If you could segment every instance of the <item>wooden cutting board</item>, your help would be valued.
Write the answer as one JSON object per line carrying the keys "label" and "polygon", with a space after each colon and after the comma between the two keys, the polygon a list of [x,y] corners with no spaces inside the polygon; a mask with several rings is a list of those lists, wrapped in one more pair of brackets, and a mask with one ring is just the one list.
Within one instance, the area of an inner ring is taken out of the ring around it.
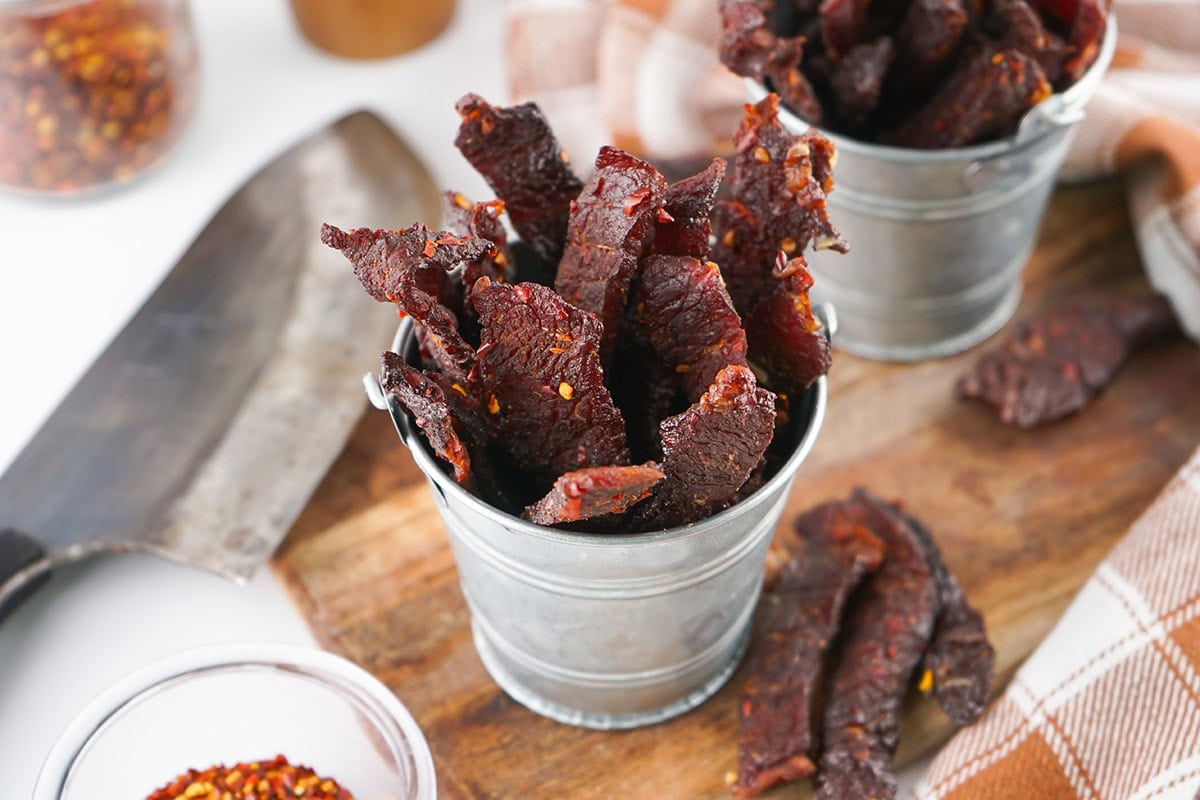
{"label": "wooden cutting board", "polygon": [[[928,522],[968,596],[983,612],[998,655],[998,690],[1047,632],[1094,567],[1200,442],[1200,347],[1178,339],[1137,355],[1096,403],[1082,415],[1031,433],[1003,427],[987,407],[955,401],[951,386],[978,353],[915,365],[882,364],[837,353],[831,375],[829,415],[810,458],[801,468],[783,519],[862,484],[887,498],[901,498],[912,513]],[[429,739],[443,798],[727,798],[725,775],[736,767],[736,702],[742,672],[703,707],[665,724],[628,732],[594,732],[567,727],[536,716],[505,696],[487,676],[473,648],[453,559],[426,485],[383,412],[368,413],[272,563],[323,646],[355,660],[390,686],[413,713]],[[1119,185],[1108,183],[1062,190],[1053,198],[1027,278],[1020,316],[1083,294],[1146,293]],[[908,702],[899,762],[911,760],[951,735],[950,723],[927,698]],[[805,785],[770,792],[770,798],[807,797]]]}

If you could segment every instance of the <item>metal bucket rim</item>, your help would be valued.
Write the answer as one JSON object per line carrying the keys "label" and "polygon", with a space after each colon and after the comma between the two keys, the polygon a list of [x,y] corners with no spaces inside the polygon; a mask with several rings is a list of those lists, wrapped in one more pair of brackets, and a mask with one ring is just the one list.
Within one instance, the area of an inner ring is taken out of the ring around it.
{"label": "metal bucket rim", "polygon": [[[1099,88],[1100,82],[1115,53],[1117,38],[1116,14],[1110,10],[1106,22],[1105,35],[1094,62],[1080,79],[1065,90],[1050,96],[1033,107],[1022,118],[1017,132],[1006,138],[965,147],[934,149],[903,148],[861,141],[806,122],[781,103],[778,114],[791,129],[800,130],[810,127],[832,141],[838,150],[885,161],[928,164],[958,161],[977,161],[1018,152],[1033,146],[1060,127],[1078,122],[1054,122],[1051,115],[1079,114]],[[762,84],[751,78],[745,78],[744,82],[753,101],[760,101],[768,92]],[[1042,124],[1033,126],[1034,134],[1021,138],[1030,120],[1040,120]]]}
{"label": "metal bucket rim", "polygon": [[[768,500],[776,490],[791,480],[813,447],[824,420],[828,394],[827,376],[821,375],[805,392],[805,397],[811,399],[811,409],[807,425],[790,456],[774,475],[746,499],[703,520],[683,526],[641,533],[621,533],[611,534],[565,531],[532,523],[502,511],[468,492],[447,474],[429,451],[416,426],[410,423],[408,413],[385,391],[387,410],[401,439],[426,477],[434,482],[443,495],[448,492],[457,500],[471,506],[475,512],[500,524],[506,531],[560,544],[601,547],[652,545],[701,535],[724,524],[732,518],[748,513]],[[402,354],[404,346],[414,337],[412,319],[406,317],[400,324],[391,346],[393,351]],[[824,319],[826,336],[836,324]]]}

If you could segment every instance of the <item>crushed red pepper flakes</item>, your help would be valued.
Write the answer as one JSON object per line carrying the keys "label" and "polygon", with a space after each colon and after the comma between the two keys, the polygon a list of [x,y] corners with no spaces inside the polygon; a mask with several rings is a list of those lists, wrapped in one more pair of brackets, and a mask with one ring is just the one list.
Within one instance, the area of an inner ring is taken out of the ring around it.
{"label": "crushed red pepper flakes", "polygon": [[281,754],[270,760],[238,763],[231,767],[216,765],[204,770],[190,769],[148,796],[146,800],[294,800],[299,797],[308,800],[354,800],[353,795],[333,779],[319,775],[310,767],[292,764]]}

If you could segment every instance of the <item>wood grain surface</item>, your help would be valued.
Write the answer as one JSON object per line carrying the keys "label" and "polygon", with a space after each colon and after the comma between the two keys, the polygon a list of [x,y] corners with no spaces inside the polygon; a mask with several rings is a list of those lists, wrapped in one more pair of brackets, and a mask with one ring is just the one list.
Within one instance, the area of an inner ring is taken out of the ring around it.
{"label": "wood grain surface", "polygon": [[[886,498],[896,498],[929,524],[970,599],[982,610],[998,653],[998,690],[1051,627],[1087,576],[1200,441],[1200,348],[1176,339],[1137,355],[1093,406],[1081,415],[1030,433],[1002,426],[988,407],[955,401],[952,385],[978,353],[915,365],[884,364],[837,353],[831,374],[829,415],[813,452],[801,469],[783,519],[862,484]],[[574,729],[538,717],[505,696],[488,677],[474,651],[454,562],[425,483],[383,413],[369,413],[275,557],[274,567],[323,646],[357,661],[392,688],[413,713],[429,738],[443,798],[727,798],[726,774],[736,767],[736,703],[743,672],[701,708],[665,724],[629,732],[605,733]],[[1026,275],[1020,315],[1086,294],[1146,294],[1119,185],[1106,183],[1060,190],[1053,199]],[[929,700],[916,698],[907,704],[899,763],[934,748],[952,733],[949,722]],[[768,798],[808,797],[806,785],[773,790]]]}

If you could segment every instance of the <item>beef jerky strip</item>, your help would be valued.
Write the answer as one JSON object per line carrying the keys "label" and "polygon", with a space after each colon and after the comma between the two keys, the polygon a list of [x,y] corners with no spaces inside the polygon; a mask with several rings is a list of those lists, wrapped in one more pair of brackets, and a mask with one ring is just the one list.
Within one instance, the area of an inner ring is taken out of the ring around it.
{"label": "beef jerky strip", "polygon": [[908,526],[920,544],[933,575],[938,595],[938,611],[932,639],[923,659],[919,684],[923,692],[931,689],[943,710],[959,726],[970,725],[982,715],[994,674],[994,650],[987,638],[982,616],[967,602],[957,581],[949,571],[929,530],[916,519],[906,514],[896,505],[885,503],[864,491],[859,490],[862,497]]}
{"label": "beef jerky strip", "polygon": [[1025,429],[1059,419],[1083,409],[1111,380],[1132,351],[1161,336],[1178,332],[1178,326],[1168,302],[1160,296],[1140,300],[1096,300],[1065,308],[1053,309],[1020,323],[1011,339],[979,358],[970,373],[961,378],[956,387],[959,398],[982,400],[996,407],[1002,421]]}
{"label": "beef jerky strip", "polygon": [[674,183],[667,188],[663,209],[670,220],[657,222],[651,246],[651,254],[690,256],[702,260],[709,258],[711,228],[710,217],[717,193],[725,173],[725,161],[717,158],[702,172]]}
{"label": "beef jerky strip", "polygon": [[754,363],[766,369],[771,378],[772,386],[786,393],[800,393],[815,380],[829,371],[832,361],[830,341],[812,310],[808,292],[812,284],[812,278],[799,259],[784,262],[780,253],[781,271],[791,271],[787,279],[776,283],[773,293],[758,304],[745,320],[749,356]]}
{"label": "beef jerky strip", "polygon": [[663,474],[654,463],[632,466],[602,466],[573,471],[559,477],[550,492],[535,504],[525,509],[524,518],[537,524],[552,525],[567,523],[621,513],[650,495],[650,489],[663,479]]}
{"label": "beef jerky strip", "polygon": [[596,170],[572,206],[565,249],[554,284],[555,291],[568,303],[598,316],[604,327],[601,350],[607,362],[615,344],[630,285],[638,262],[654,233],[654,224],[660,217],[666,190],[666,181],[656,169],[620,149],[604,146],[596,159]]}
{"label": "beef jerky strip", "polygon": [[831,79],[831,86],[840,119],[851,130],[859,130],[879,104],[880,94],[889,69],[895,57],[895,48],[891,38],[884,36],[872,42],[857,45],[847,52],[846,56],[839,62]]}
{"label": "beef jerky strip", "polygon": [[837,502],[818,507],[798,517],[793,524],[804,547],[783,567],[776,589],[763,597],[764,614],[757,654],[742,692],[739,710],[739,770],[733,792],[736,797],[753,797],[779,783],[796,780],[814,773],[816,734],[814,727],[820,716],[815,703],[823,659],[839,626],[845,601],[864,576],[878,568],[884,556],[884,543],[861,525],[853,524]]}
{"label": "beef jerky strip", "polygon": [[992,0],[985,24],[998,40],[997,45],[1002,49],[1018,51],[1035,60],[1042,69],[1048,81],[1054,84],[1062,74],[1065,61],[1072,49],[1057,36],[1046,28],[1037,12],[1024,0]]}
{"label": "beef jerky strip", "polygon": [[887,555],[881,567],[863,583],[844,624],[835,666],[827,686],[828,701],[823,715],[823,747],[815,784],[815,800],[845,800],[849,798],[874,798],[881,800],[895,797],[896,782],[891,763],[899,737],[898,717],[900,705],[914,671],[929,642],[937,609],[937,588],[922,547],[911,529],[857,492],[844,504],[852,524],[862,524],[884,541]]}
{"label": "beef jerky strip", "polygon": [[1106,28],[1108,8],[1108,0],[1079,0],[1078,7],[1070,28],[1069,43],[1074,49],[1074,55],[1064,64],[1064,74],[1067,85],[1079,80],[1096,59]]}
{"label": "beef jerky strip", "polygon": [[733,72],[760,82],[768,82],[793,112],[812,124],[821,124],[824,120],[824,114],[815,90],[800,69],[805,41],[804,37],[782,38],[772,33],[762,6],[755,0],[720,0],[719,7],[722,19],[722,36],[719,48],[720,61]]}
{"label": "beef jerky strip", "polygon": [[466,94],[455,105],[462,119],[455,145],[503,201],[518,236],[548,265],[558,264],[567,230],[570,203],[578,194],[583,185],[567,163],[564,152],[536,104],[531,103],[505,108],[491,106],[476,94]]}
{"label": "beef jerky strip", "polygon": [[[392,302],[427,330],[426,344],[441,370],[456,381],[464,382],[475,363],[475,351],[459,334],[457,317],[433,292],[447,271],[463,261],[477,259],[492,249],[492,244],[484,239],[458,237],[447,232],[432,232],[419,222],[410,228],[401,230],[353,229],[345,232],[329,224],[322,225],[321,239],[327,245],[341,251],[354,266],[355,273],[364,287],[376,300]],[[431,275],[435,277],[434,283],[428,282]]]}
{"label": "beef jerky strip", "polygon": [[985,45],[976,48],[961,69],[945,82],[929,101],[897,128],[881,138],[888,145],[918,148],[938,148],[959,147],[1013,134],[1026,111],[1051,94],[1052,90],[1037,62],[1023,54],[1012,50],[1004,51]]}
{"label": "beef jerky strip", "polygon": [[676,375],[690,403],[699,400],[707,391],[721,369],[730,364],[746,365],[746,335],[725,286],[718,266],[713,261],[703,262],[687,256],[650,256],[642,260],[634,303],[642,316],[654,348],[660,358]]}
{"label": "beef jerky strip", "polygon": [[400,355],[389,351],[382,355],[381,384],[385,390],[395,395],[413,416],[437,456],[452,466],[457,483],[464,485],[472,478],[470,454],[460,429],[461,423],[454,417],[444,390],[432,378],[406,363]]}
{"label": "beef jerky strip", "polygon": [[[636,302],[630,302],[626,307],[613,361],[619,368],[606,375],[612,396],[626,423],[627,438],[633,461],[661,460],[662,454],[659,426],[663,419],[685,408],[688,403],[679,389],[678,374],[659,357],[651,341],[649,331],[643,319],[645,309]],[[637,297],[639,278],[635,277],[631,290],[631,296]]]}
{"label": "beef jerky strip", "polygon": [[822,40],[828,53],[835,61],[839,59],[852,48],[863,41],[867,22],[867,3],[862,0],[822,0],[819,11]]}
{"label": "beef jerky strip", "polygon": [[495,200],[484,203],[474,203],[462,193],[448,191],[443,194],[445,202],[445,215],[447,228],[464,237],[479,238],[492,242],[493,250],[476,259],[467,260],[461,280],[465,287],[472,287],[481,276],[495,280],[508,280],[512,275],[513,257],[507,241],[507,235],[500,217],[505,207],[503,201]]}
{"label": "beef jerky strip", "polygon": [[583,467],[629,464],[624,422],[605,386],[599,356],[601,325],[596,316],[569,305],[547,287],[529,283],[503,284],[482,278],[472,292],[473,302],[480,315],[483,328],[478,356],[479,377],[489,413],[498,416],[504,443],[517,463],[545,487],[558,477]]}
{"label": "beef jerky strip", "polygon": [[639,527],[650,529],[673,527],[705,518],[727,506],[762,457],[773,435],[775,415],[775,399],[772,393],[757,386],[752,372],[746,367],[730,365],[719,372],[706,394],[684,412],[664,420],[660,426],[664,457],[661,467],[666,477],[654,491],[652,499],[630,511]]}
{"label": "beef jerky strip", "polygon": [[913,0],[905,14],[897,33],[897,65],[896,74],[898,87],[904,94],[924,96],[931,90],[942,69],[958,49],[969,22],[969,16],[962,0]]}
{"label": "beef jerky strip", "polygon": [[780,249],[790,257],[798,257],[809,246],[846,252],[847,246],[828,219],[825,196],[833,189],[832,170],[836,150],[830,140],[811,130],[801,136],[791,135],[778,118],[778,96],[769,95],[757,104],[749,105],[734,138],[736,152],[733,185],[734,203],[718,203],[715,213],[714,259],[720,264],[736,308],[744,315],[774,290],[774,282],[785,276],[774,274],[775,256]]}

